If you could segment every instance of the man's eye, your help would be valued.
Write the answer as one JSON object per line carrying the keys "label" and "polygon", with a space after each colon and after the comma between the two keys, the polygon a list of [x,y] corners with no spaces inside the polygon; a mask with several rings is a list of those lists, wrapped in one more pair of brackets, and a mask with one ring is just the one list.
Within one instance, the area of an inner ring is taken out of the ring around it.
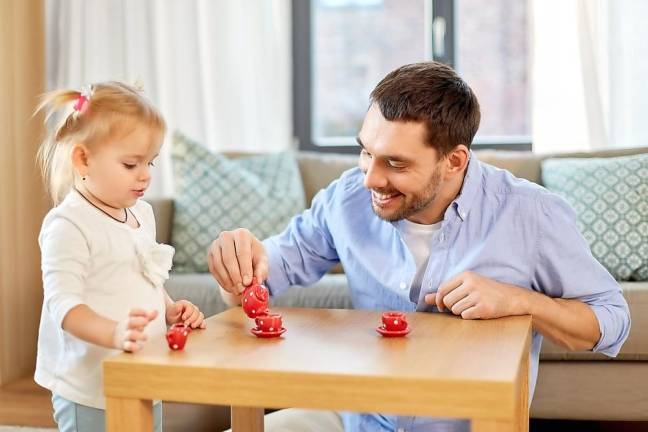
{"label": "man's eye", "polygon": [[155,167],[155,165],[153,161],[152,161],[147,164],[151,167]]}
{"label": "man's eye", "polygon": [[392,161],[388,161],[387,163],[389,167],[399,169],[405,168],[405,166],[403,163],[399,162]]}
{"label": "man's eye", "polygon": [[136,164],[133,164],[123,163],[123,166],[127,169],[134,169],[136,166]]}
{"label": "man's eye", "polygon": [[362,151],[361,149],[361,155],[362,157],[366,157],[371,158],[371,156],[367,151],[363,149]]}

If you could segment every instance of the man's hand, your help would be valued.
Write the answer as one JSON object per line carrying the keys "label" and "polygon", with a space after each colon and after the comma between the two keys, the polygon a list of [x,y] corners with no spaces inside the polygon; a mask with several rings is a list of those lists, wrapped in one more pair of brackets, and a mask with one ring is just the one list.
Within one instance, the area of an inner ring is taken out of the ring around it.
{"label": "man's hand", "polygon": [[436,293],[426,294],[425,299],[426,303],[437,306],[439,310],[449,309],[453,314],[458,315],[465,319],[490,319],[516,315],[521,315],[529,313],[525,310],[524,301],[527,290],[515,286],[497,282],[473,272],[468,271],[459,274],[442,284]]}
{"label": "man's hand", "polygon": [[244,291],[244,287],[250,284],[254,275],[260,283],[265,280],[268,274],[268,258],[262,243],[247,229],[240,228],[233,231],[223,231],[211,245],[208,252],[208,264],[210,272],[215,278],[223,290],[234,295],[239,295]]}
{"label": "man's hand", "polygon": [[180,300],[169,304],[166,308],[166,315],[165,313],[166,323],[169,325],[181,322],[192,328],[205,328],[206,326],[204,319],[204,315],[197,307],[187,300]]}

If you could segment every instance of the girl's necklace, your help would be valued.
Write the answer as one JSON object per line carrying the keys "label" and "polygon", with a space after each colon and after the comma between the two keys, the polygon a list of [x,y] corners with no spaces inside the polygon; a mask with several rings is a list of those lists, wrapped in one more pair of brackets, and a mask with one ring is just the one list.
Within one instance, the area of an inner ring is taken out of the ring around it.
{"label": "girl's necklace", "polygon": [[120,223],[126,223],[128,220],[128,212],[126,208],[124,208],[124,211],[125,215],[124,220],[121,220],[113,216],[101,208],[96,205],[92,202],[82,193],[76,188],[74,189],[89,203],[94,207],[112,219]]}

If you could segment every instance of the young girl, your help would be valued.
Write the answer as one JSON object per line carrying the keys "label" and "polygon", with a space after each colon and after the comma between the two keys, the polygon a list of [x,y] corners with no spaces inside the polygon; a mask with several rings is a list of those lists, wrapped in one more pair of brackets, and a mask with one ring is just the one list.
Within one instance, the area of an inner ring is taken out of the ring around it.
{"label": "young girl", "polygon": [[[135,88],[116,82],[98,83],[83,91],[59,90],[45,95],[39,109],[46,111],[46,121],[62,109],[67,109],[58,125],[41,145],[39,157],[45,180],[55,206],[45,217],[39,238],[42,255],[44,298],[39,334],[35,381],[51,391],[55,419],[61,431],[102,431],[105,422],[101,372],[102,360],[121,350],[136,353],[149,338],[163,338],[167,325],[182,322],[194,328],[205,328],[204,317],[197,307],[185,300],[174,302],[164,290],[163,283],[167,279],[174,251],[171,246],[156,243],[154,217],[151,206],[140,199],[151,182],[150,168],[160,149],[166,125],[157,109]],[[154,406],[155,430],[161,430],[161,403]]]}

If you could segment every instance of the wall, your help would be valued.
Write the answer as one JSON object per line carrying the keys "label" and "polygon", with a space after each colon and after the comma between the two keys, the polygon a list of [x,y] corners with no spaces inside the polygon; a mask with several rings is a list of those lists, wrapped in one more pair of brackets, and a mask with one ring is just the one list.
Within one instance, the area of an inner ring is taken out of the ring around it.
{"label": "wall", "polygon": [[39,94],[44,91],[44,49],[43,0],[0,0],[0,385],[33,373],[42,294],[39,253],[37,237],[41,222],[47,206],[45,195],[35,161],[35,156],[42,128],[41,118],[31,118]]}

